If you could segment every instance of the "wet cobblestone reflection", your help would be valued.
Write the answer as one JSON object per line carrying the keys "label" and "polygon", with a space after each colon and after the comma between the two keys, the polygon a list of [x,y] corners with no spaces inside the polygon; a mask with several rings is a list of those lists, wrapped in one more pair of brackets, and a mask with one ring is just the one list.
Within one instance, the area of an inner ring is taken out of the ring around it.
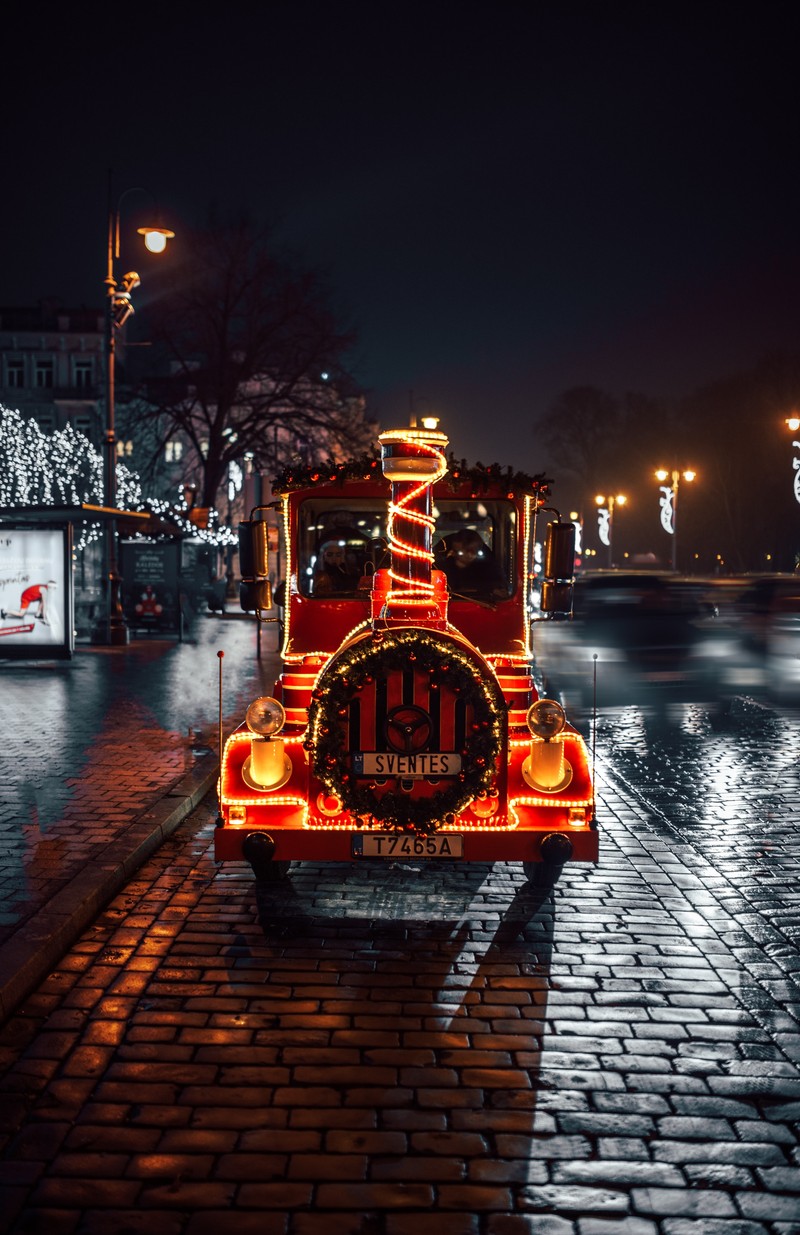
{"label": "wet cobblestone reflection", "polygon": [[215,749],[219,691],[217,649],[226,649],[223,705],[226,717],[235,719],[258,688],[255,684],[274,673],[274,660],[267,654],[259,666],[253,623],[211,620],[197,623],[197,642],[138,641],[125,650],[79,648],[72,663],[3,664],[0,697],[0,728],[2,732],[3,791],[0,806],[0,944],[90,863],[102,862],[104,852],[142,810],[177,779],[194,758],[190,730],[198,730]]}
{"label": "wet cobblestone reflection", "polygon": [[143,1231],[198,1235],[231,1228],[284,1235],[461,1233],[487,1235],[794,1235],[800,1189],[800,974],[796,772],[790,755],[795,716],[744,701],[722,730],[697,711],[680,712],[667,730],[631,708],[602,715],[597,730],[598,811],[604,832],[599,866],[569,868],[551,897],[533,892],[514,865],[461,867],[452,863],[297,865],[287,883],[256,887],[247,867],[212,863],[214,806],[207,800],[142,869],[2,1032],[5,1200],[13,1233]]}

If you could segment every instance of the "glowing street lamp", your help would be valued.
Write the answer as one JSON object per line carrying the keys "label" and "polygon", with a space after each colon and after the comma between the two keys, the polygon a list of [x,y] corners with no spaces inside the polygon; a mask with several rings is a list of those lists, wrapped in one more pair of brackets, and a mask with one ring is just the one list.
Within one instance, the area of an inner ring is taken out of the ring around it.
{"label": "glowing street lamp", "polygon": [[[141,282],[137,272],[131,271],[119,277],[116,272],[116,264],[120,256],[120,216],[123,200],[133,193],[149,191],[138,187],[125,190],[113,205],[112,175],[109,171],[108,185],[107,253],[105,335],[105,446],[104,473],[104,506],[111,511],[117,506],[116,471],[115,392],[115,355],[117,334],[134,312],[131,294]],[[92,630],[92,642],[101,645],[122,645],[129,643],[129,632],[122,609],[117,554],[116,519],[107,517],[105,525],[104,548],[104,613]],[[169,239],[176,234],[159,223],[137,229],[149,251],[156,253],[163,252]]]}
{"label": "glowing street lamp", "polygon": [[[800,504],[800,457],[794,457],[792,461],[792,466],[794,474],[793,485],[793,491],[796,501]],[[785,419],[785,423],[792,434],[796,434],[800,428],[800,416],[797,412],[793,412],[790,416]],[[791,443],[794,449],[800,451],[800,440],[795,440]]]}
{"label": "glowing street lamp", "polygon": [[595,498],[595,502],[598,508],[598,534],[601,541],[608,549],[608,566],[613,567],[613,534],[614,512],[616,505],[623,506],[627,503],[627,496],[623,494],[612,495],[608,496],[599,493]]}
{"label": "glowing street lamp", "polygon": [[[696,478],[697,473],[691,469],[666,471],[666,469],[658,469],[655,473],[656,478],[661,482],[659,503],[661,510],[660,521],[665,531],[672,536],[672,570],[677,572],[677,505],[679,485],[681,478],[688,483],[693,482]],[[662,483],[669,480],[671,484]]]}

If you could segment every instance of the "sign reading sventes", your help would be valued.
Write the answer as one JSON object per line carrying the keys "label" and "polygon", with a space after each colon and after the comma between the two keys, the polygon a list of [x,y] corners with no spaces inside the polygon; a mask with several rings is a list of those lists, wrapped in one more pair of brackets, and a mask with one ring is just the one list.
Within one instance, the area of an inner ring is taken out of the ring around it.
{"label": "sign reading sventes", "polygon": [[389,752],[365,752],[353,754],[353,770],[356,776],[399,776],[407,778],[434,778],[455,776],[461,771],[461,756],[456,752],[427,752],[407,754],[401,754]]}
{"label": "sign reading sventes", "polygon": [[50,527],[40,526],[18,527],[0,524],[0,657],[34,655],[45,657],[70,657],[73,651],[74,639],[72,616],[71,539],[69,526]]}

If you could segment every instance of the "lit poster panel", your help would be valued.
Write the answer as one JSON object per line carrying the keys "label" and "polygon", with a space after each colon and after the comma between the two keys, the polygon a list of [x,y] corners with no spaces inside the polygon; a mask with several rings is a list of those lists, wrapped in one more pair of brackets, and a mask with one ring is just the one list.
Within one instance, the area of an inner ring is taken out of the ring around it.
{"label": "lit poster panel", "polygon": [[51,527],[35,526],[15,527],[0,523],[0,658],[70,658],[74,648],[74,633],[72,617],[72,580],[70,564],[71,529],[67,526]]}

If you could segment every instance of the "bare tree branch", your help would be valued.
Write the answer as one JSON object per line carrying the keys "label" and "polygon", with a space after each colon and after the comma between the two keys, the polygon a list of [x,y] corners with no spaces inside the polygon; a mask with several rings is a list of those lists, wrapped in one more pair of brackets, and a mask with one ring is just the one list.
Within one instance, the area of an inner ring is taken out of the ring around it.
{"label": "bare tree branch", "polygon": [[202,505],[215,506],[230,463],[250,454],[265,467],[277,465],[278,456],[299,449],[312,456],[359,449],[364,445],[363,399],[344,362],[355,343],[355,335],[337,323],[320,273],[297,269],[273,253],[267,236],[245,219],[232,223],[215,222],[192,237],[187,247],[189,258],[149,313],[154,324],[153,341],[163,366],[162,376],[149,382],[150,417],[158,423],[160,441],[179,433],[190,443],[196,468],[202,479]]}

